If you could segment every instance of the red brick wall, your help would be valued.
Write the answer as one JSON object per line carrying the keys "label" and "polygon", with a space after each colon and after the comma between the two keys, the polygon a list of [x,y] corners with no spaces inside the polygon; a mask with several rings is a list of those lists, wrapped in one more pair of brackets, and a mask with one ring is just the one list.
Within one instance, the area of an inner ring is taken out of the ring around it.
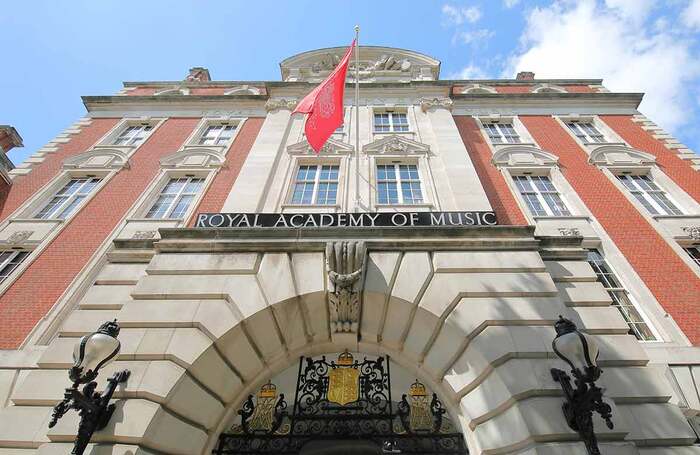
{"label": "red brick wall", "polygon": [[15,178],[6,198],[2,202],[2,208],[0,212],[0,221],[5,219],[20,206],[40,188],[54,178],[61,168],[63,161],[67,158],[84,152],[112,128],[120,119],[108,118],[110,119],[93,119],[91,124],[82,128],[81,132],[71,136],[70,142],[58,145],[58,151],[48,154],[43,162],[34,166],[29,174]]}
{"label": "red brick wall", "polygon": [[194,213],[189,225],[193,226],[196,221],[196,214],[200,212],[217,212],[221,210],[225,201],[256,138],[264,121],[264,118],[248,118],[244,123],[242,128],[237,135],[227,154],[225,165],[217,174]]}
{"label": "red brick wall", "polygon": [[658,301],[673,318],[694,345],[700,344],[700,281],[695,274],[638,211],[635,207],[599,169],[587,163],[588,156],[572,138],[551,116],[520,116],[522,121],[534,139],[545,150],[558,156],[562,172],[574,189],[639,275]]}
{"label": "red brick wall", "polygon": [[131,158],[131,167],[120,171],[93,199],[86,204],[61,232],[0,298],[0,350],[17,348],[30,331],[55,303],[131,206],[143,192],[160,168],[159,161],[162,157],[176,152],[200,120],[195,118],[176,118],[168,120],[156,130]]}
{"label": "red brick wall", "polygon": [[494,87],[498,93],[502,93],[506,94],[511,93],[529,93],[532,88],[531,85],[496,85]]}
{"label": "red brick wall", "polygon": [[641,128],[639,124],[632,121],[632,116],[614,115],[600,117],[604,122],[627,142],[631,147],[655,156],[658,164],[664,172],[667,175],[687,193],[700,203],[700,172],[693,169],[688,162],[681,159],[672,151],[666,148],[662,142],[656,139],[647,131]]}
{"label": "red brick wall", "polygon": [[468,116],[455,116],[454,119],[463,141],[476,170],[489,202],[497,216],[500,225],[528,225],[527,221],[519,207],[503,176],[497,168],[491,163],[492,153],[488,145],[484,140],[476,120]]}

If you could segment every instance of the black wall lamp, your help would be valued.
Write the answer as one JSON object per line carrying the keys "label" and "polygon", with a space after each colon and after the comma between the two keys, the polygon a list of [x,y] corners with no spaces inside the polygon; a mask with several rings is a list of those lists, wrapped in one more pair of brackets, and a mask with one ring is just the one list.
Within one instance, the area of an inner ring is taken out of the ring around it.
{"label": "black wall lamp", "polygon": [[[101,325],[96,332],[83,336],[75,346],[73,354],[74,364],[69,371],[69,377],[73,383],[71,387],[66,389],[63,400],[55,406],[49,426],[51,428],[71,409],[78,410],[80,421],[73,449],[71,453],[75,455],[82,455],[94,432],[103,429],[109,421],[115,409],[115,404],[108,404],[118,384],[126,381],[131,373],[127,370],[118,372],[108,379],[108,385],[103,393],[95,392],[98,383],[92,380],[97,378],[100,369],[115,358],[120,350],[120,343],[117,338],[120,328],[116,320]],[[85,384],[81,392],[77,389],[80,384]]]}
{"label": "black wall lamp", "polygon": [[564,318],[560,315],[558,320],[555,324],[556,336],[552,342],[553,351],[571,367],[571,373],[574,378],[575,389],[571,384],[571,378],[565,371],[554,368],[551,369],[552,378],[560,384],[567,400],[562,406],[563,412],[570,428],[578,433],[585,444],[589,455],[600,455],[596,436],[594,432],[592,414],[594,410],[604,419],[608,428],[612,430],[613,426],[611,419],[611,407],[602,400],[602,390],[594,384],[603,371],[596,364],[599,353],[599,349],[593,337],[578,331],[577,327],[571,320]]}

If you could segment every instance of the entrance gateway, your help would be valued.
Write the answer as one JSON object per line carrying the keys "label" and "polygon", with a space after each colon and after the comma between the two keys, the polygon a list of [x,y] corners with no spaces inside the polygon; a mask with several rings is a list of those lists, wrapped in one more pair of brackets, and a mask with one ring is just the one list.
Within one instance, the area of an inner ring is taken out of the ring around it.
{"label": "entrance gateway", "polygon": [[[237,421],[228,432],[221,434],[213,454],[237,454],[362,455],[396,453],[411,454],[468,454],[463,436],[452,423],[436,394],[431,392],[417,379],[410,383],[403,384],[408,376],[402,370],[396,378],[401,384],[392,384],[392,368],[399,369],[387,356],[366,356],[345,351],[336,356],[301,357],[299,363],[263,385],[255,395],[249,395],[239,410]],[[294,393],[292,404],[287,402],[288,396],[283,392],[286,384]],[[396,389],[405,389],[399,395]]]}

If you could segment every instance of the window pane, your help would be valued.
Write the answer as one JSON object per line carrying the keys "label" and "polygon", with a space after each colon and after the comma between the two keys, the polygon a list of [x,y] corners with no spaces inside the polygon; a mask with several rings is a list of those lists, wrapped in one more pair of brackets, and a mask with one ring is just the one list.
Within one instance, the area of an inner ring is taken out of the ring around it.
{"label": "window pane", "polygon": [[402,182],[402,186],[403,204],[415,204],[422,203],[423,199],[420,184],[420,182]]}
{"label": "window pane", "polygon": [[176,194],[180,192],[184,186],[187,181],[187,178],[180,178],[176,179],[171,179],[166,185],[162,191],[162,194]]}
{"label": "window pane", "polygon": [[29,252],[24,251],[18,252],[11,251],[7,252],[3,252],[0,256],[0,282],[4,281],[17,267],[20,264],[24,261],[29,254]]}
{"label": "window pane", "polygon": [[378,185],[378,203],[383,204],[396,204],[399,202],[398,198],[398,194],[396,182],[379,182]]}
{"label": "window pane", "polygon": [[189,180],[184,187],[183,192],[189,194],[197,194],[202,186],[204,179],[200,178],[193,178]]}
{"label": "window pane", "polygon": [[690,256],[696,264],[700,266],[700,247],[690,247],[688,248],[684,248],[684,249]]}
{"label": "window pane", "polygon": [[663,192],[653,192],[649,194],[665,212],[666,214],[671,215],[678,215],[683,214],[667,197]]}
{"label": "window pane", "polygon": [[169,218],[182,218],[189,207],[194,197],[193,195],[183,195],[179,200],[175,206],[175,207],[169,216]]}
{"label": "window pane", "polygon": [[78,195],[73,198],[63,209],[57,218],[65,218],[69,216],[86,196],[82,195]]}
{"label": "window pane", "polygon": [[570,213],[557,193],[546,193],[542,196],[553,214],[557,216],[566,216],[570,215]]}
{"label": "window pane", "polygon": [[337,183],[320,183],[319,186],[318,194],[316,203],[323,205],[331,205],[336,203],[337,191]]}
{"label": "window pane", "polygon": [[588,255],[588,261],[595,272],[599,281],[607,291],[612,301],[613,306],[617,307],[623,317],[630,327],[630,334],[634,335],[641,340],[656,340],[651,329],[646,323],[619,280],[605,261],[602,255],[596,250],[589,250]]}
{"label": "window pane", "polygon": [[68,197],[62,197],[56,196],[34,217],[37,219],[47,219],[51,218],[54,213],[63,203],[67,201]]}
{"label": "window pane", "polygon": [[163,218],[165,215],[168,209],[175,199],[175,195],[160,195],[154,204],[146,215],[146,218]]}

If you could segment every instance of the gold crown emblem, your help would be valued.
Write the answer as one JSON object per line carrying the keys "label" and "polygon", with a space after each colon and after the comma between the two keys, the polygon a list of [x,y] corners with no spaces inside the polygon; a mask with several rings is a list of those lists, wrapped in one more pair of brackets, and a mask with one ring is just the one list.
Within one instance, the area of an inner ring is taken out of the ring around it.
{"label": "gold crown emblem", "polygon": [[277,395],[276,389],[276,385],[272,384],[271,381],[267,381],[269,382],[263,385],[258,393],[258,398],[275,398]]}
{"label": "gold crown emblem", "polygon": [[417,380],[410,387],[409,391],[409,395],[414,397],[417,396],[426,396],[427,394],[426,387],[421,383]]}
{"label": "gold crown emblem", "polygon": [[337,364],[343,366],[348,366],[352,365],[354,361],[354,357],[346,350],[345,352],[341,353],[338,357],[338,359]]}

